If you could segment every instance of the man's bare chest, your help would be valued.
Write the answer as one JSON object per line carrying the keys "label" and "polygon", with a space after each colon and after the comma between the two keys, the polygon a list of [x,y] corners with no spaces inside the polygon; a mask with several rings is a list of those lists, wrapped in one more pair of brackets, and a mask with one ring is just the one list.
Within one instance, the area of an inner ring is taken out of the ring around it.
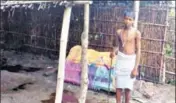
{"label": "man's bare chest", "polygon": [[130,33],[124,32],[120,34],[119,37],[120,41],[123,47],[124,46],[128,44],[132,44],[135,43],[135,33],[133,32]]}

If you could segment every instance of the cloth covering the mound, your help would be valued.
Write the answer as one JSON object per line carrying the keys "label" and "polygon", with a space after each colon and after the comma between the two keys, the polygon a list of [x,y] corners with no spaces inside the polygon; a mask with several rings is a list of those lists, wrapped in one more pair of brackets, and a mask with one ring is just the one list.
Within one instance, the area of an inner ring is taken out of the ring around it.
{"label": "cloth covering the mound", "polygon": [[117,60],[116,63],[115,67],[116,75],[116,88],[128,89],[133,90],[133,84],[135,80],[135,78],[131,78],[131,72],[133,69],[135,65],[136,55],[136,54],[131,55],[127,55],[121,52],[118,52],[118,54],[116,60]]}
{"label": "cloth covering the mound", "polygon": [[[109,66],[111,66],[111,58],[109,57],[110,53],[111,52],[103,52],[97,51],[93,49],[88,49],[87,52],[87,56],[88,64],[92,64],[92,63],[94,64],[103,66],[105,64]],[[81,57],[82,47],[79,45],[75,45],[77,46],[72,47],[70,51],[68,57],[67,55],[67,60],[71,61],[75,63],[80,63],[81,59]],[[115,57],[113,60],[113,64],[115,64]],[[101,60],[102,58],[103,62]]]}

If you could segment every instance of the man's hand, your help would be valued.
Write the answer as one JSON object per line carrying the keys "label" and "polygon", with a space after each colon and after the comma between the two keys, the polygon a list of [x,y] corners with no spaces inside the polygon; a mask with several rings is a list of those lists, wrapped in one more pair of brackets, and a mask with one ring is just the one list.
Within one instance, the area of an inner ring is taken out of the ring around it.
{"label": "man's hand", "polygon": [[138,75],[138,71],[137,68],[134,68],[131,73],[131,78],[133,78],[137,76]]}
{"label": "man's hand", "polygon": [[115,54],[115,52],[111,52],[110,54],[110,58],[114,58]]}
{"label": "man's hand", "polygon": [[136,44],[137,52],[136,53],[137,57],[136,55],[136,60],[134,68],[132,71],[131,76],[133,78],[137,76],[138,74],[138,69],[137,69],[140,62],[141,52],[141,34],[138,30],[136,33]]}
{"label": "man's hand", "polygon": [[107,69],[111,69],[111,66],[104,64],[104,65]]}

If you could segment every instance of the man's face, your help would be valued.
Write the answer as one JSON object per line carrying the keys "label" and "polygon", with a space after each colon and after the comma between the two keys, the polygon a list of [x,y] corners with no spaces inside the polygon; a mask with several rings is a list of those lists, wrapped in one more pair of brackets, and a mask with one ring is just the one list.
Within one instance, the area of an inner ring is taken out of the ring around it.
{"label": "man's face", "polygon": [[124,17],[124,23],[126,27],[131,27],[132,26],[134,21],[133,18],[129,17],[125,16],[127,17]]}

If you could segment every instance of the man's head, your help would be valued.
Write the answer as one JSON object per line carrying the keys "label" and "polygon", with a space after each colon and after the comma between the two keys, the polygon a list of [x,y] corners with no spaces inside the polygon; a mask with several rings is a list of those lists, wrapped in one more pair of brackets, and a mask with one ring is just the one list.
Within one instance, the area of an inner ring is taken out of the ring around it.
{"label": "man's head", "polygon": [[125,11],[124,14],[124,23],[126,27],[131,27],[133,25],[135,17],[134,16],[134,12],[129,10],[127,11]]}

